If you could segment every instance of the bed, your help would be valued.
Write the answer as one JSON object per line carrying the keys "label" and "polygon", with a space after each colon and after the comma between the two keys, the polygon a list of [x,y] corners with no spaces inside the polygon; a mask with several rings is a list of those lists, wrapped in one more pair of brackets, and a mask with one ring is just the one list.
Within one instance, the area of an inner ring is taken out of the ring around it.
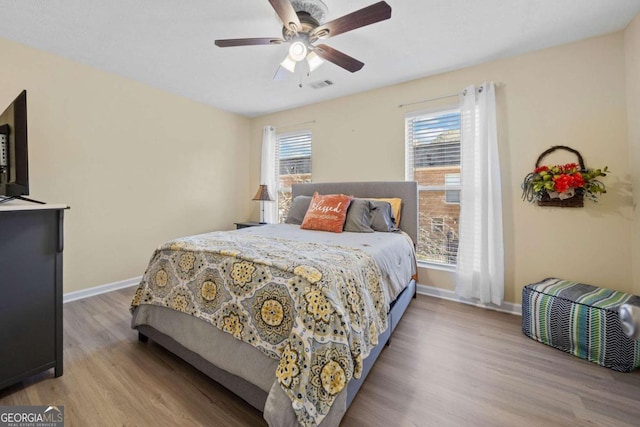
{"label": "bed", "polygon": [[[402,210],[398,233],[335,233],[301,230],[299,225],[276,224],[194,236],[167,242],[155,252],[132,303],[132,327],[138,331],[141,343],[151,339],[183,359],[261,411],[270,426],[314,425],[337,426],[345,413],[415,294],[415,244],[418,232],[417,186],[415,182],[294,183],[291,197],[319,194],[345,194],[360,198],[401,198]],[[218,286],[225,280],[232,280],[234,285]]]}

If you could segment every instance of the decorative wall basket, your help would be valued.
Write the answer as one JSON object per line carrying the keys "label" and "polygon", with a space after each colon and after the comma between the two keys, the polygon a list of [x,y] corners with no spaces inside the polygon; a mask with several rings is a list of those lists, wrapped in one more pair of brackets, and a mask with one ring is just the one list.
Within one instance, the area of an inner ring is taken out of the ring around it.
{"label": "decorative wall basket", "polygon": [[[567,207],[583,207],[585,196],[596,202],[598,194],[606,193],[604,185],[597,178],[601,176],[606,176],[607,168],[594,170],[586,168],[581,154],[575,149],[565,146],[553,146],[540,154],[536,162],[534,171],[527,175],[522,184],[522,199],[531,202],[535,202],[540,206]],[[544,157],[557,150],[564,150],[576,155],[578,163],[569,163],[562,165],[545,166],[541,165]]]}
{"label": "decorative wall basket", "polygon": [[555,198],[551,198],[548,193],[544,193],[541,199],[537,201],[538,206],[543,206],[566,207],[584,207],[584,198],[583,194],[576,193],[573,197],[565,199]]}

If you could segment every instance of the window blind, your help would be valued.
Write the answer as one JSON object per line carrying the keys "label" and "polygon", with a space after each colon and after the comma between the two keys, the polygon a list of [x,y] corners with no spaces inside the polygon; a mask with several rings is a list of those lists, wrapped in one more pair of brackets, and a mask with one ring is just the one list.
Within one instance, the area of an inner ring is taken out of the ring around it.
{"label": "window blind", "polygon": [[[460,166],[460,112],[456,110],[448,110],[443,112],[409,115],[406,119],[407,165],[408,179],[414,179],[415,169],[448,166]],[[427,176],[423,182],[418,183],[422,185],[443,185],[443,182],[430,182]]]}
{"label": "window blind", "polygon": [[279,167],[275,170],[279,170],[279,175],[296,174],[306,174],[311,173],[311,131],[305,131],[303,132],[291,133],[277,136],[277,157],[279,161]]}
{"label": "window blind", "polygon": [[278,184],[277,195],[279,222],[283,222],[287,214],[291,204],[291,184],[296,183],[311,182],[312,158],[312,134],[310,130],[306,130],[276,135],[276,180]]}
{"label": "window blind", "polygon": [[449,109],[408,114],[405,118],[406,135],[405,160],[406,179],[418,181],[419,192],[419,232],[417,248],[417,258],[423,262],[450,265],[456,265],[458,238],[458,224],[460,208],[460,127],[461,119],[459,109]]}

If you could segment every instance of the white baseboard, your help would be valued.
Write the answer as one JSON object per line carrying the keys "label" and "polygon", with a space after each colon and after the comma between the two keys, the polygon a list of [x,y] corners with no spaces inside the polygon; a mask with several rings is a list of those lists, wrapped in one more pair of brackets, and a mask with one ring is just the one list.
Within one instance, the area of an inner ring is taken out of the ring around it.
{"label": "white baseboard", "polygon": [[511,314],[522,316],[522,309],[521,304],[517,304],[506,302],[504,302],[500,307],[493,304],[482,304],[475,300],[471,300],[460,297],[453,291],[434,287],[433,286],[418,284],[417,287],[417,293],[462,303]]}
{"label": "white baseboard", "polygon": [[121,289],[138,285],[142,279],[142,275],[138,277],[132,278],[121,281],[94,287],[77,291],[70,292],[63,295],[63,303],[66,303],[86,298]]}

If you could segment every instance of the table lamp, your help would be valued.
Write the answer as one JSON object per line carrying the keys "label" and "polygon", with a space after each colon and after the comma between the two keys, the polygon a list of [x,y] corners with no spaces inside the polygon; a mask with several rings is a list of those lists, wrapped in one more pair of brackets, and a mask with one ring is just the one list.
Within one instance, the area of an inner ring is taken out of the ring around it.
{"label": "table lamp", "polygon": [[253,199],[255,201],[261,201],[261,211],[260,224],[265,224],[264,219],[264,201],[273,201],[268,191],[267,185],[261,184],[259,187]]}

